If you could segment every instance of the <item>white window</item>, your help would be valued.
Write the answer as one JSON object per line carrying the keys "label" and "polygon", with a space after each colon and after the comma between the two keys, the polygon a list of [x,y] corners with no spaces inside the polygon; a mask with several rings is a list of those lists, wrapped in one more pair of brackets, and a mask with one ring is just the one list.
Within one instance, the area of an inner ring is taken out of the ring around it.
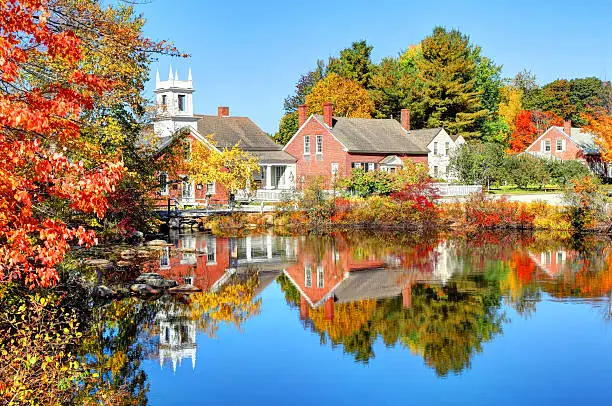
{"label": "white window", "polygon": [[308,135],[304,137],[304,153],[305,155],[310,154],[310,135],[309,137]]}
{"label": "white window", "polygon": [[367,170],[370,171],[374,171],[375,169],[375,163],[368,163],[367,166]]}
{"label": "white window", "polygon": [[556,150],[559,151],[563,151],[564,149],[564,145],[563,139],[557,139],[556,142]]}
{"label": "white window", "polygon": [[549,140],[543,140],[541,146],[542,144],[542,151],[545,152],[550,152],[551,150],[551,141]]}
{"label": "white window", "polygon": [[331,174],[334,179],[337,176],[339,169],[338,163],[331,163]]}
{"label": "white window", "polygon": [[434,155],[438,155],[438,142],[434,142],[433,149],[433,151]]}
{"label": "white window", "polygon": [[362,164],[359,162],[355,162],[351,165],[353,165],[353,168],[357,169],[361,169],[362,168]]}
{"label": "white window", "polygon": [[194,280],[193,276],[188,276],[190,277],[185,277],[183,278],[184,282],[184,284],[191,285],[193,285],[193,278]]}
{"label": "white window", "polygon": [[439,170],[438,166],[434,166],[433,169],[433,176],[436,177],[438,176]]}
{"label": "white window", "polygon": [[445,155],[447,155],[448,156],[450,152],[450,144],[449,142],[445,142]]}
{"label": "white window", "polygon": [[306,266],[305,269],[305,283],[304,281],[305,287],[311,287],[312,285],[312,270],[310,266]]}
{"label": "white window", "polygon": [[323,266],[319,265],[317,268],[317,287],[319,288],[323,288],[324,286],[324,270]]}
{"label": "white window", "polygon": [[190,179],[186,177],[182,179],[181,197],[184,201],[185,200],[189,201],[195,199],[194,185],[192,181],[188,180]]}
{"label": "white window", "polygon": [[185,111],[185,95],[179,95],[178,98],[178,108],[180,112]]}
{"label": "white window", "polygon": [[323,140],[323,139],[322,135],[317,135],[316,138],[316,153],[318,154],[322,154]]}
{"label": "white window", "polygon": [[165,110],[166,110],[167,102],[167,95],[162,95],[161,98],[162,109]]}
{"label": "white window", "polygon": [[160,190],[160,194],[163,195],[167,195],[169,194],[168,181],[168,173],[166,172],[160,172],[159,176]]}
{"label": "white window", "polygon": [[211,195],[215,194],[216,185],[215,182],[211,182],[206,184],[206,193],[207,195]]}

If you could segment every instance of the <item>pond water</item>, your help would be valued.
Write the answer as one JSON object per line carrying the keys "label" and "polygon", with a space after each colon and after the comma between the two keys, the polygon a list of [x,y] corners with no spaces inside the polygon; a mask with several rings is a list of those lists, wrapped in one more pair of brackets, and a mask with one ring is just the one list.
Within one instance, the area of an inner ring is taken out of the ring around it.
{"label": "pond water", "polygon": [[555,236],[490,234],[468,237],[425,236],[354,233],[325,236],[286,237],[266,235],[226,239],[205,234],[173,235],[170,240],[172,246],[160,250],[160,258],[143,264],[143,268],[204,290],[189,297],[164,297],[156,301],[129,299],[98,308],[99,331],[92,341],[103,344],[89,356],[111,380],[127,382],[132,393],[152,405],[223,404],[333,405],[421,403],[440,404],[584,404],[608,401],[612,369],[612,247],[609,240],[592,238],[574,244]]}

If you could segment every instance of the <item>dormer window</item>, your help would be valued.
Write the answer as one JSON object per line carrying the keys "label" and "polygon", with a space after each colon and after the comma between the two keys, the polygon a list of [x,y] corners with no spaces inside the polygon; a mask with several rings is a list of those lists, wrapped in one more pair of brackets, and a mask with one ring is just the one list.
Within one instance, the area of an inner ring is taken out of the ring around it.
{"label": "dormer window", "polygon": [[185,111],[185,95],[178,95],[178,110],[182,112]]}

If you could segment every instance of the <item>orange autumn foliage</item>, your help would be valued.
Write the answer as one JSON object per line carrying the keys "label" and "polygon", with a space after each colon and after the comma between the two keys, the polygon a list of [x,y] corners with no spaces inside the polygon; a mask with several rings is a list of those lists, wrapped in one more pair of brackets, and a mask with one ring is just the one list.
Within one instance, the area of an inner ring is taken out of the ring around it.
{"label": "orange autumn foliage", "polygon": [[516,153],[523,152],[535,139],[537,134],[536,127],[532,120],[532,113],[529,111],[521,110],[516,116],[514,127],[515,128],[510,137],[510,151]]}
{"label": "orange autumn foliage", "polygon": [[[115,27],[115,36],[122,36],[128,32],[118,32],[122,27],[132,29],[128,24],[110,19],[106,22],[104,12],[96,0],[72,1],[7,0],[0,3],[0,141],[0,280],[18,280],[29,286],[51,286],[58,281],[56,266],[63,258],[71,243],[90,245],[96,243],[95,234],[81,225],[78,219],[85,215],[103,217],[109,206],[108,195],[113,192],[124,171],[120,150],[106,154],[100,147],[100,134],[104,129],[102,121],[110,100],[121,100],[116,89],[121,84],[112,77],[97,74],[98,64],[90,63],[96,58],[91,53],[107,35],[103,27]],[[126,84],[121,94],[129,93]]]}
{"label": "orange autumn foliage", "polygon": [[589,123],[584,129],[585,130],[596,135],[595,141],[602,151],[602,159],[607,162],[612,162],[612,116],[608,115],[602,115],[596,118],[588,117]]}

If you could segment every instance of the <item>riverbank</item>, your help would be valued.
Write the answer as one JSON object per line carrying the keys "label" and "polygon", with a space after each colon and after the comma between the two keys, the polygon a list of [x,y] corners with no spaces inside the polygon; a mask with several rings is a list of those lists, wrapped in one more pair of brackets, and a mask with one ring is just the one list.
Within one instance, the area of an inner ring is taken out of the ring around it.
{"label": "riverbank", "polygon": [[377,230],[416,231],[426,230],[449,231],[454,230],[471,233],[483,230],[545,230],[572,233],[581,232],[608,233],[612,231],[609,208],[604,207],[560,206],[540,201],[530,202],[511,200],[502,197],[494,198],[481,194],[475,194],[462,201],[435,203],[420,199],[404,201],[382,196],[374,196],[367,198],[347,198],[323,199],[310,206],[297,204],[279,206],[276,212],[256,214],[233,213],[226,216],[213,216],[202,220],[199,224],[200,229],[209,230],[218,235],[225,235],[272,227],[290,232],[306,232],[312,230],[323,232],[355,230]]}

